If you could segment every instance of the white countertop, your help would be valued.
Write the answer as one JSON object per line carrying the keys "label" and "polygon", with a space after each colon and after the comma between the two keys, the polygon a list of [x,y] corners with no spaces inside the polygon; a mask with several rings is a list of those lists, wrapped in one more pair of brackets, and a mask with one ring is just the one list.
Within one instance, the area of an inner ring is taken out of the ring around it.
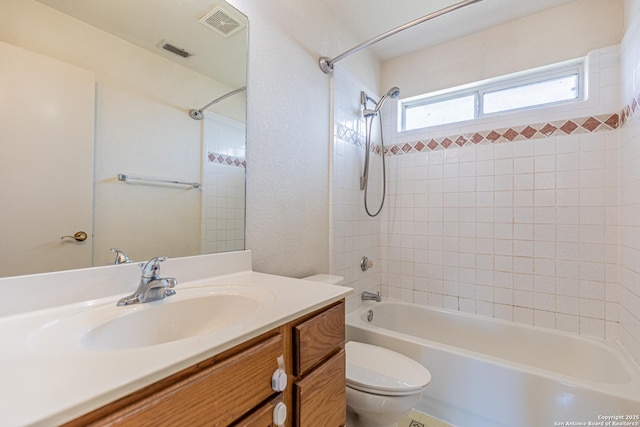
{"label": "white countertop", "polygon": [[[3,427],[14,426],[49,426],[66,422],[150,384],[298,317],[341,299],[351,292],[350,288],[254,272],[250,270],[180,282],[176,288],[177,293],[202,286],[241,285],[262,288],[274,296],[258,311],[230,327],[184,339],[151,346],[109,351],[89,351],[72,339],[50,340],[42,339],[44,326],[83,312],[115,303],[126,294],[118,294],[8,315],[0,318],[0,384],[2,397],[0,401],[0,423]],[[154,303],[170,303],[172,297]]]}

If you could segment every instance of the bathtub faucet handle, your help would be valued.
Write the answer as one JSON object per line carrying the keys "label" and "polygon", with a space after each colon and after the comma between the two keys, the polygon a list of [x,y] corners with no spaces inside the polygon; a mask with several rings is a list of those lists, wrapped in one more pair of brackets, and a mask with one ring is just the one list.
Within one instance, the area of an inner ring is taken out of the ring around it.
{"label": "bathtub faucet handle", "polygon": [[368,292],[369,291],[364,291],[361,295],[361,300],[363,301],[372,300],[377,302],[381,302],[381,298],[380,291],[376,293]]}

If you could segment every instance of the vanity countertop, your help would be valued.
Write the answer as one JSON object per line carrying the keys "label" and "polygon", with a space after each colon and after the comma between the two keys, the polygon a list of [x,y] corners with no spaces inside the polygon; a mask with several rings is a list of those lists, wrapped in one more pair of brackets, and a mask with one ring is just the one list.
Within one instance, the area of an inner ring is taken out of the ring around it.
{"label": "vanity countertop", "polygon": [[[2,399],[0,399],[0,421],[3,426],[49,426],[66,422],[168,376],[185,368],[303,315],[341,299],[351,292],[350,288],[254,272],[249,269],[219,276],[210,276],[179,283],[175,291],[199,289],[204,286],[215,288],[236,285],[258,288],[272,296],[258,311],[219,330],[161,344],[115,350],[89,350],[81,345],[79,338],[47,339],[47,331],[67,319],[100,307],[115,306],[116,301],[127,294],[117,294],[7,315],[0,318],[0,383]],[[146,304],[171,304],[170,298]]]}

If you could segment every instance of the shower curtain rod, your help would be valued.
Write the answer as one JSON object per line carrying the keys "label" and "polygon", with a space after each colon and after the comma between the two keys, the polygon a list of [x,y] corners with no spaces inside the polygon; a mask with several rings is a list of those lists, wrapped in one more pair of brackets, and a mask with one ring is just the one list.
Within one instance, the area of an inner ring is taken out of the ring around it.
{"label": "shower curtain rod", "polygon": [[244,86],[239,88],[225,94],[215,99],[209,103],[197,110],[193,109],[189,111],[190,117],[196,120],[201,120],[203,117],[202,112],[206,109],[212,105],[221,101],[236,94],[246,90],[247,86]]}
{"label": "shower curtain rod", "polygon": [[343,59],[386,38],[419,24],[448,13],[475,3],[482,1],[483,0],[465,0],[422,17],[379,35],[352,48],[333,58],[323,57],[319,58],[319,65],[322,71],[326,74],[330,74],[333,70],[334,64],[342,59]]}
{"label": "shower curtain rod", "polygon": [[200,107],[200,111],[207,109],[210,106],[227,98],[243,91],[246,90],[246,86],[244,86],[239,88],[225,94],[215,99],[201,108]]}

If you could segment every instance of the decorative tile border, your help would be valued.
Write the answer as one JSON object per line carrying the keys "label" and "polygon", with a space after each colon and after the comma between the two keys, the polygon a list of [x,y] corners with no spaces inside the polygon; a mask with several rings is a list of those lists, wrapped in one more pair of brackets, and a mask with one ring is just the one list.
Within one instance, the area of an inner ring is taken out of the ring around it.
{"label": "decorative tile border", "polygon": [[[392,145],[386,148],[385,153],[389,155],[399,155],[411,153],[426,152],[470,145],[500,143],[544,138],[567,135],[615,130],[622,126],[640,111],[640,89],[630,102],[618,113],[593,116],[557,121],[468,133]],[[359,147],[365,147],[365,136],[339,123],[336,128],[337,138]],[[380,146],[378,145],[371,149],[378,154],[380,153]]]}
{"label": "decorative tile border", "polygon": [[226,155],[218,153],[209,152],[207,156],[209,162],[222,164],[225,165],[246,168],[246,160],[243,158]]}
{"label": "decorative tile border", "polygon": [[608,114],[574,119],[542,123],[469,133],[425,140],[420,140],[410,143],[391,145],[388,150],[392,155],[440,150],[456,146],[461,147],[465,145],[500,143],[544,138],[557,136],[613,130],[619,127],[619,114]]}
{"label": "decorative tile border", "polygon": [[620,125],[621,127],[633,116],[640,110],[640,89],[639,89],[629,104],[626,105],[622,110],[620,114]]}
{"label": "decorative tile border", "polygon": [[336,134],[338,138],[342,140],[358,147],[364,147],[365,143],[365,136],[339,123],[338,122],[336,129]]}
{"label": "decorative tile border", "polygon": [[[338,122],[336,129],[336,133],[338,138],[357,147],[361,147],[364,148],[365,144],[365,136],[339,123]],[[380,145],[374,145],[371,149],[371,151],[380,155],[381,149]],[[388,154],[388,148],[386,152]]]}

